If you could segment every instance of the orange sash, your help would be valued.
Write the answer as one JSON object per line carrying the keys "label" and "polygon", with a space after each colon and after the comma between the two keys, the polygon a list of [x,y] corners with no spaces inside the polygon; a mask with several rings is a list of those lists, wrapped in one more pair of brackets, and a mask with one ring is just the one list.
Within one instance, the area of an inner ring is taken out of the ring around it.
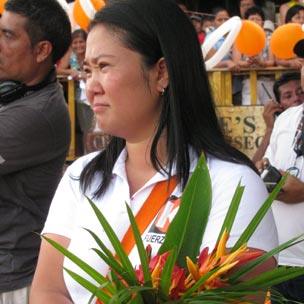
{"label": "orange sash", "polygon": [[[149,225],[158,213],[163,205],[165,204],[173,190],[174,190],[177,184],[176,178],[175,177],[170,180],[169,185],[167,180],[157,183],[152,190],[150,194],[139,211],[135,217],[136,222],[138,227],[142,235]],[[122,246],[127,254],[128,255],[131,251],[135,245],[135,241],[132,230],[130,225],[121,242]]]}
{"label": "orange sash", "polygon": [[[177,184],[177,180],[174,176],[170,181],[165,180],[157,183],[152,190],[148,197],[143,204],[143,205],[135,217],[136,222],[139,230],[142,235],[149,225],[156,216],[162,207],[167,201]],[[135,241],[132,230],[131,226],[130,226],[124,236],[121,242],[122,246],[127,254],[128,256],[135,245]],[[97,299],[96,304],[102,304],[102,302]]]}

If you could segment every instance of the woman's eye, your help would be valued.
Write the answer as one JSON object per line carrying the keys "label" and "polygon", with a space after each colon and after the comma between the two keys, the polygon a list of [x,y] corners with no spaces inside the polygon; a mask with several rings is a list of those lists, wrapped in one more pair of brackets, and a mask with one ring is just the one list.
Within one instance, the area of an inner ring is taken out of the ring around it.
{"label": "woman's eye", "polygon": [[91,70],[89,69],[84,67],[84,69],[83,70],[86,75],[86,77],[87,77],[91,75]]}
{"label": "woman's eye", "polygon": [[102,70],[109,65],[106,63],[99,63],[98,66],[100,70]]}

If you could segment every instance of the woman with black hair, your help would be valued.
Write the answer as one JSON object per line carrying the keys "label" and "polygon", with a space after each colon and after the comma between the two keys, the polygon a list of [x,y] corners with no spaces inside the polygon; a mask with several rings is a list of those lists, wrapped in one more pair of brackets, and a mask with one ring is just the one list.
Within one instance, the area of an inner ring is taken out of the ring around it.
{"label": "woman with black hair", "polygon": [[302,5],[294,5],[287,10],[285,18],[285,24],[290,23],[297,23],[301,25],[304,23],[304,6]]}
{"label": "woman with black hair", "polygon": [[78,144],[78,136],[76,141],[77,143],[77,150],[78,154],[82,155],[87,153],[87,145],[88,133],[95,127],[93,126],[94,120],[94,115],[90,106],[87,100],[85,92],[85,79],[86,75],[83,71],[83,62],[85,57],[87,33],[84,29],[77,29],[72,32],[72,38],[71,45],[69,51],[65,55],[57,64],[56,70],[59,75],[64,75],[71,79],[75,80],[75,90],[76,112],[76,134],[81,136],[81,140]]}
{"label": "woman with black hair", "polygon": [[[89,31],[84,68],[87,74],[86,92],[101,130],[112,136],[105,150],[87,155],[75,161],[67,170],[56,192],[43,233],[60,243],[105,275],[109,267],[99,259],[90,248],[95,247],[94,241],[82,227],[92,229],[111,248],[108,240],[98,223],[85,197],[90,197],[102,211],[121,240],[129,227],[125,201],[136,215],[144,204],[154,202],[148,199],[155,188],[164,183],[168,199],[141,235],[146,246],[151,244],[153,256],[157,251],[178,206],[171,198],[180,196],[194,168],[201,153],[205,153],[212,182],[212,205],[202,246],[213,248],[236,187],[240,179],[246,187],[228,246],[232,246],[246,227],[267,196],[265,187],[249,159],[226,142],[219,126],[197,36],[190,20],[174,2],[169,0],[121,0],[108,3],[94,18]],[[31,303],[88,303],[91,294],[63,273],[63,265],[79,274],[79,269],[43,240],[31,295]],[[249,242],[249,247],[264,251],[268,251],[277,245],[276,230],[271,212],[269,212]],[[139,264],[136,248],[131,248],[130,257],[135,266]],[[273,267],[276,262],[272,259],[258,271]]]}
{"label": "woman with black hair", "polygon": [[286,16],[287,12],[291,7],[296,6],[303,6],[303,0],[293,0],[289,1],[286,1],[282,4],[280,5],[279,10],[279,24],[281,25],[285,23],[287,23],[286,20]]}

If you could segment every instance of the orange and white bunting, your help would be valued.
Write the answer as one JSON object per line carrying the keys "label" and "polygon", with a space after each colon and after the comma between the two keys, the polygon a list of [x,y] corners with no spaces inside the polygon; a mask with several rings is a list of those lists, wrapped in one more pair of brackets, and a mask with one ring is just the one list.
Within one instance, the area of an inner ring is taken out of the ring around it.
{"label": "orange and white bunting", "polygon": [[96,12],[105,6],[105,2],[102,0],[76,0],[74,4],[73,11],[73,15],[76,22],[81,28],[86,30],[88,27],[90,22],[93,18]]}
{"label": "orange and white bunting", "polygon": [[4,7],[6,0],[0,0],[0,15],[3,13]]}

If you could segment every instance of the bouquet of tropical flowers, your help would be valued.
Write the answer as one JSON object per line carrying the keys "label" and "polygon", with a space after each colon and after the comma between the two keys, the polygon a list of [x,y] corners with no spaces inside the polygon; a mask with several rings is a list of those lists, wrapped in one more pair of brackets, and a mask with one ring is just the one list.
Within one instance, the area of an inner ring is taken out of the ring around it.
{"label": "bouquet of tropical flowers", "polygon": [[[279,182],[233,247],[228,250],[226,244],[245,188],[239,184],[236,189],[228,211],[222,226],[215,248],[209,252],[209,248],[200,249],[207,221],[211,203],[211,182],[204,155],[202,155],[182,195],[180,207],[169,228],[164,241],[156,256],[151,257],[151,247],[145,248],[134,216],[130,208],[126,205],[135,242],[141,264],[134,268],[120,241],[102,213],[91,200],[88,200],[113,246],[115,253],[110,251],[93,231],[87,230],[95,240],[98,248],[93,249],[108,265],[110,270],[107,276],[103,276],[95,269],[59,244],[48,238],[44,238],[87,273],[97,284],[95,284],[72,271],[65,269],[76,281],[92,293],[92,300],[96,297],[98,303],[207,303],[211,304],[224,303],[255,303],[251,298],[262,292],[266,292],[271,286],[304,274],[304,268],[294,268],[282,267],[273,269],[247,280],[242,279],[254,269],[279,252],[303,240],[303,236],[297,237],[264,254],[259,251],[247,250],[247,242],[266,213],[284,183],[286,176]],[[283,299],[278,295],[278,299]]]}

